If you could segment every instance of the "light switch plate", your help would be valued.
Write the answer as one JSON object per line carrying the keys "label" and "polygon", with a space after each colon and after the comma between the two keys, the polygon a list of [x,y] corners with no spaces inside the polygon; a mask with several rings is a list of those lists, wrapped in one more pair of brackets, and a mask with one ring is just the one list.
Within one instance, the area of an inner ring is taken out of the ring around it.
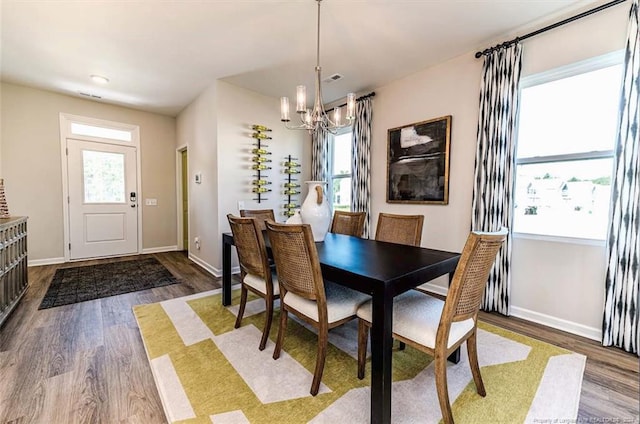
{"label": "light switch plate", "polygon": [[145,205],[148,206],[157,206],[157,199],[155,198],[146,198],[145,201]]}

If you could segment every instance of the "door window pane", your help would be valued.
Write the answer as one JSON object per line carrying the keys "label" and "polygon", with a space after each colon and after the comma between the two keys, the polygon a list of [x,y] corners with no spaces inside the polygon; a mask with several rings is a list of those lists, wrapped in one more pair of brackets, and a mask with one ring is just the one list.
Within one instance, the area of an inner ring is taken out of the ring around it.
{"label": "door window pane", "polygon": [[85,203],[125,203],[125,175],[124,154],[85,150],[82,151],[83,156],[84,200]]}

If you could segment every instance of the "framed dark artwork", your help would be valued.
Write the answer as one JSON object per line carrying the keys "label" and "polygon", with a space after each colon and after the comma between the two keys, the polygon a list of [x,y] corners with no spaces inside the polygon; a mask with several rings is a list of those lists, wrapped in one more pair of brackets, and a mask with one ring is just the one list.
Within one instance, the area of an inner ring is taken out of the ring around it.
{"label": "framed dark artwork", "polygon": [[448,204],[449,166],[451,123],[452,116],[446,116],[390,129],[388,131],[387,184],[387,203]]}

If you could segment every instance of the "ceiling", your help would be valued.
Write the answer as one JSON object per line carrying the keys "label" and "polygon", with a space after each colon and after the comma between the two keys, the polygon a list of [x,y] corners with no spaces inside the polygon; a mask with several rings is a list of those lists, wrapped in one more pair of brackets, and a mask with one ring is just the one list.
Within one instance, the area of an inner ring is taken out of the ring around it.
{"label": "ceiling", "polygon": [[[66,1],[38,0],[27,1],[3,0],[1,12],[1,79],[5,81],[78,96],[82,93],[101,97],[100,101],[175,116],[218,78],[272,97],[295,96],[295,85],[304,84],[312,91],[316,53],[316,3],[312,0],[207,0],[198,1],[122,0]],[[483,48],[522,27],[535,28],[590,8],[602,1],[580,0],[324,0],[321,7],[321,33],[320,60],[324,78],[336,73],[343,75],[341,80],[323,84],[324,102],[336,101],[350,91],[362,93],[464,53]],[[106,76],[111,81],[103,86],[90,80],[91,73]]]}

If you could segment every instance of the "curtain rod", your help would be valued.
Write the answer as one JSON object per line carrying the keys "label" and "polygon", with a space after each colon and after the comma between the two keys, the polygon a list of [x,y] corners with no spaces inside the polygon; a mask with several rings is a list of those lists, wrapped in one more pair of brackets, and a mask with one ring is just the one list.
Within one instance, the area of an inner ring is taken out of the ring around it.
{"label": "curtain rod", "polygon": [[[359,101],[369,97],[373,97],[375,96],[375,92],[372,92],[370,93],[357,98],[356,101]],[[327,113],[332,111],[336,108],[344,107],[348,104],[346,103],[339,105],[325,111]]]}
{"label": "curtain rod", "polygon": [[615,0],[597,7],[561,21],[519,37],[513,39],[499,44],[497,45],[475,53],[475,58],[478,58],[500,48],[505,48],[519,41],[521,41],[539,34],[561,26],[579,19],[601,11],[615,5],[625,2],[627,0]]}

